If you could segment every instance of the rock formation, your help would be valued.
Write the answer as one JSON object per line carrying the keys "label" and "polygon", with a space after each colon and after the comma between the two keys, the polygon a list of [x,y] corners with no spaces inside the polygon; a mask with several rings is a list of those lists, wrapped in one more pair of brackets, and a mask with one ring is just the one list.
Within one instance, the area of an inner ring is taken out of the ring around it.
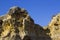
{"label": "rock formation", "polygon": [[11,7],[9,11],[8,11],[6,15],[2,16],[0,16],[0,40],[60,40],[59,36],[60,38],[59,34],[60,36],[60,30],[59,32],[60,28],[60,26],[59,28],[60,24],[60,14],[58,14],[58,15],[53,17],[52,21],[50,22],[48,26],[43,28],[43,27],[33,22],[35,21],[33,20],[25,9],[17,7],[12,7],[12,9]]}
{"label": "rock formation", "polygon": [[51,38],[53,39],[51,40],[60,40],[60,14],[58,14],[54,16],[53,17],[51,21],[48,26],[48,29],[50,30],[50,34],[49,32]]}

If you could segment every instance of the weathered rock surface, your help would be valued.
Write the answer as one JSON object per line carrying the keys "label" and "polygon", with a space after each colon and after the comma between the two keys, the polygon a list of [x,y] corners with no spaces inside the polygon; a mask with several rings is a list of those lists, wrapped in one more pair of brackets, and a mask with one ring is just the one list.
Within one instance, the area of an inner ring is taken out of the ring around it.
{"label": "weathered rock surface", "polygon": [[54,16],[53,17],[51,21],[48,26],[48,29],[50,30],[50,34],[49,32],[51,38],[53,39],[51,40],[60,40],[60,14],[58,14]]}
{"label": "weathered rock surface", "polygon": [[58,14],[58,15],[53,17],[52,21],[49,23],[48,27],[43,28],[43,27],[33,22],[35,21],[30,17],[28,13],[25,9],[17,7],[14,7],[10,8],[10,9],[6,15],[2,16],[0,16],[0,40],[60,40],[59,36],[60,38],[60,26],[59,28],[60,24],[60,14]]}

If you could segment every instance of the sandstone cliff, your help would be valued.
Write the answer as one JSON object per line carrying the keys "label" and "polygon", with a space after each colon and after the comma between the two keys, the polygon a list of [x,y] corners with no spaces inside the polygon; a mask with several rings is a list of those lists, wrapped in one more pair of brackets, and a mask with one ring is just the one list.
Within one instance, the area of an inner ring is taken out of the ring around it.
{"label": "sandstone cliff", "polygon": [[11,7],[9,11],[8,11],[6,15],[2,16],[0,16],[0,40],[58,40],[56,39],[60,40],[59,36],[60,38],[60,27],[59,29],[60,23],[60,14],[58,14],[58,15],[53,17],[52,21],[50,22],[48,26],[43,28],[43,27],[33,22],[35,21],[33,20],[25,9],[17,7],[12,7],[12,9]]}
{"label": "sandstone cliff", "polygon": [[51,21],[48,26],[48,29],[50,30],[50,34],[49,32],[51,38],[53,39],[51,40],[60,40],[60,14],[58,14],[54,16],[53,17]]}

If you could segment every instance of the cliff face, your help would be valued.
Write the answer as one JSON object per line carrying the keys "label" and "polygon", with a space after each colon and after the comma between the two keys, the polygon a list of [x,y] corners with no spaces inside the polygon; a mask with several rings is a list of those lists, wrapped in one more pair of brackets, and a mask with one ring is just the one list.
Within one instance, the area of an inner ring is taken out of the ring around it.
{"label": "cliff face", "polygon": [[[58,14],[57,16],[53,17],[52,21],[49,23],[48,27],[43,28],[43,27],[33,22],[35,21],[30,17],[28,13],[25,9],[17,7],[14,7],[10,8],[10,9],[6,15],[2,16],[0,16],[0,40],[57,40],[58,37],[58,40],[60,40],[59,37],[60,34],[59,29],[60,31],[59,27],[60,23],[60,18],[59,20],[60,15]],[[58,18],[58,16],[59,16],[59,17]],[[57,36],[57,37],[56,38],[56,36]]]}
{"label": "cliff face", "polygon": [[60,14],[58,14],[54,16],[53,17],[51,21],[48,26],[50,27],[48,27],[50,31],[50,35],[53,40],[60,40]]}

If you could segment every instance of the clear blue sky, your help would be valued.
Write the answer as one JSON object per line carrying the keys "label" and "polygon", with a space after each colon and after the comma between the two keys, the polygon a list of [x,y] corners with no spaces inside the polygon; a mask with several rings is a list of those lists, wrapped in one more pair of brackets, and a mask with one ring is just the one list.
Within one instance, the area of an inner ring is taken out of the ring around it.
{"label": "clear blue sky", "polygon": [[14,6],[18,6],[22,8],[24,8],[28,11],[30,16],[34,19],[35,23],[39,24],[43,26],[45,26],[50,22],[52,15],[56,14],[60,12],[60,0],[0,0],[0,15],[6,14],[10,7]]}

